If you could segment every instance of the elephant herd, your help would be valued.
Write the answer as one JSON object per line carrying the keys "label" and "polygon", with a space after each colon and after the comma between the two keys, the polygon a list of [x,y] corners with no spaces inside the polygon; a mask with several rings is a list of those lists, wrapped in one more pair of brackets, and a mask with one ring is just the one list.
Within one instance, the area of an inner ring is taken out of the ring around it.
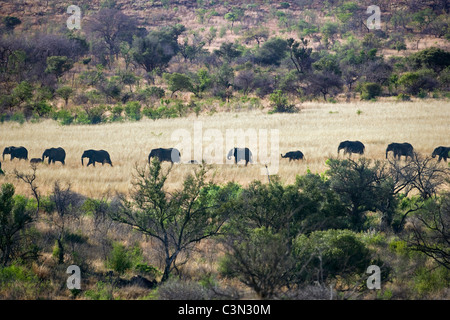
{"label": "elephant herd", "polygon": [[[35,164],[43,162],[48,158],[48,164],[59,162],[65,165],[66,153],[64,149],[60,147],[56,148],[50,148],[43,151],[42,158],[31,158],[29,163],[35,163]],[[81,161],[82,165],[84,165],[83,161],[84,157],[89,159],[87,166],[91,165],[95,166],[95,163],[98,162],[103,164],[107,163],[112,166],[112,164],[109,153],[104,150],[87,150],[82,153]],[[5,159],[5,155],[10,155],[10,161],[16,158],[19,159],[28,160],[28,151],[24,146],[17,147],[11,146],[5,148],[3,152],[3,160]]]}
{"label": "elephant herd", "polygon": [[[181,163],[181,154],[179,150],[175,148],[158,148],[152,149],[148,157],[149,163],[152,158],[158,158],[161,162],[165,161],[173,163]],[[84,151],[81,157],[82,166],[84,166],[84,158],[88,159],[87,167],[92,164],[95,168],[95,163],[107,164],[113,166],[109,153],[104,150],[95,150],[91,149]],[[44,162],[48,157],[48,164],[59,162],[65,165],[66,152],[62,147],[46,149],[43,153],[41,158],[31,158],[29,163],[37,163]],[[414,149],[411,143],[392,143],[387,146],[386,151],[386,158],[388,157],[388,153],[392,152],[394,158],[400,160],[401,156],[412,157]],[[226,157],[229,161],[233,156],[235,165],[243,159],[246,167],[249,162],[253,164],[253,155],[249,148],[235,148],[230,149]],[[365,150],[364,144],[359,141],[347,141],[340,142],[338,149],[338,155],[342,149],[345,155],[358,154],[363,155]],[[11,146],[5,148],[3,152],[3,161],[6,155],[10,155],[10,159],[21,159],[28,160],[28,151],[24,146],[18,147]],[[439,146],[435,148],[432,154],[432,158],[438,157],[438,163],[443,159],[447,162],[449,157],[450,147]],[[291,161],[304,159],[304,155],[301,151],[297,150],[281,154],[281,158],[287,158]],[[195,160],[190,160],[188,163],[194,164],[199,163]]]}
{"label": "elephant herd", "polygon": [[[405,142],[403,143],[392,143],[387,146],[386,151],[386,160],[389,152],[393,152],[394,159],[399,159],[404,155],[406,160],[408,156],[413,158],[413,154],[414,148],[410,143]],[[359,141],[350,141],[346,140],[341,142],[338,147],[338,155],[342,149],[344,151],[344,155],[348,154],[350,155],[354,153],[363,155],[364,153],[365,147],[363,143]],[[450,147],[438,146],[440,147],[435,148],[432,154],[432,158],[438,157],[438,163],[443,159],[447,162],[447,160],[450,156]],[[304,158],[303,152],[299,151],[292,151],[287,153],[284,155],[280,154],[282,158],[289,158],[289,161],[294,160],[299,160]]]}

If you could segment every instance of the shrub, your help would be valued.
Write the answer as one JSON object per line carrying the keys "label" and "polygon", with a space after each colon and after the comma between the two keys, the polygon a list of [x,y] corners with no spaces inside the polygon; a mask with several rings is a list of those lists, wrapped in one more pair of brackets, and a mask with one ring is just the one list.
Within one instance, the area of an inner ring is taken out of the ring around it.
{"label": "shrub", "polygon": [[361,90],[361,99],[366,100],[371,100],[381,95],[382,89],[381,85],[377,83],[367,82],[362,85]]}
{"label": "shrub", "polygon": [[25,117],[23,113],[24,112],[18,111],[16,112],[11,116],[10,120],[13,121],[17,122],[21,124],[23,124],[25,121]]}
{"label": "shrub", "polygon": [[69,125],[73,123],[74,119],[74,117],[71,112],[65,109],[62,109],[56,112],[55,111],[54,118],[57,120],[63,125]]}
{"label": "shrub", "polygon": [[129,102],[125,105],[124,110],[126,115],[129,120],[139,121],[141,118],[141,105],[136,101],[133,101]]}
{"label": "shrub", "polygon": [[[353,231],[345,230],[336,230],[316,231],[307,236],[302,234],[294,240],[294,251],[297,261],[299,270],[305,271],[298,275],[301,280],[312,281],[323,281],[340,276],[346,277],[355,274],[363,274],[368,266],[371,264],[371,255],[369,250]],[[305,263],[312,258],[309,263]]]}
{"label": "shrub", "polygon": [[115,271],[120,274],[124,273],[128,270],[132,268],[132,260],[131,256],[129,252],[125,247],[125,246],[119,243],[115,243],[114,245],[113,243],[113,249],[110,254],[109,258],[107,261],[107,266]]}
{"label": "shrub", "polygon": [[276,91],[270,94],[270,98],[269,98],[271,102],[273,107],[272,112],[292,113],[297,111],[295,105],[291,104],[289,104],[287,95],[285,94],[280,90],[276,90]]}
{"label": "shrub", "polygon": [[111,122],[122,121],[123,119],[122,113],[124,112],[124,107],[120,104],[118,104],[108,108],[111,113],[109,119]]}
{"label": "shrub", "polygon": [[401,93],[397,96],[396,100],[397,98],[397,101],[411,101],[411,99],[410,95],[404,94],[405,93]]}

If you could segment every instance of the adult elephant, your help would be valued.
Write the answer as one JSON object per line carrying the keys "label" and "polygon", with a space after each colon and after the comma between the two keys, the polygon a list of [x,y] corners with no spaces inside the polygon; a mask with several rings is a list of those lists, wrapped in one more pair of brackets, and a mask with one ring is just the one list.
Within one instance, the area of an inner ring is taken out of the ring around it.
{"label": "adult elephant", "polygon": [[445,162],[447,162],[447,158],[450,157],[449,152],[450,154],[450,147],[438,146],[440,147],[435,148],[432,154],[432,158],[436,158],[434,157],[438,156],[438,162],[440,162],[443,158]]}
{"label": "adult elephant", "polygon": [[64,149],[60,147],[57,148],[50,148],[45,150],[42,156],[42,161],[45,161],[45,158],[48,157],[48,164],[53,163],[57,162],[55,161],[61,162],[64,166],[65,164],[66,153]]}
{"label": "adult elephant", "polygon": [[28,160],[28,150],[24,147],[19,147],[9,146],[11,147],[6,147],[3,152],[3,159],[4,161],[5,154],[10,154],[11,158],[9,159],[12,160],[15,158],[21,159]]}
{"label": "adult elephant", "polygon": [[95,168],[95,163],[98,162],[103,164],[107,163],[113,166],[108,152],[104,150],[94,150],[90,149],[83,152],[81,159],[82,166],[83,164],[84,166],[83,159],[88,157],[89,161],[87,165],[88,167],[91,163]]}
{"label": "adult elephant", "polygon": [[240,160],[245,160],[245,166],[247,166],[248,162],[253,163],[252,154],[252,152],[248,149],[250,148],[237,148],[235,147],[228,152],[227,157],[228,160],[231,160],[231,157],[234,157],[234,163],[237,164]]}
{"label": "adult elephant", "polygon": [[155,148],[157,149],[152,149],[148,157],[148,160],[150,164],[152,158],[158,158],[160,162],[166,161],[168,162],[175,163],[179,163],[180,161],[181,154],[179,150],[175,148]]}
{"label": "adult elephant", "polygon": [[348,153],[351,155],[353,153],[362,154],[360,155],[364,154],[365,147],[363,143],[359,141],[350,141],[346,140],[341,142],[338,147],[338,155],[341,149],[345,150],[344,151],[344,155]]}
{"label": "adult elephant", "polygon": [[387,146],[386,153],[386,160],[388,156],[388,152],[393,152],[394,158],[394,159],[398,157],[399,161],[401,157],[401,156],[405,156],[405,160],[409,155],[412,159],[413,155],[413,151],[414,151],[413,147],[410,143],[404,142],[406,143],[392,143]]}
{"label": "adult elephant", "polygon": [[282,159],[283,158],[289,158],[289,162],[293,160],[300,160],[304,158],[304,156],[302,152],[298,150],[297,151],[293,151],[287,152],[285,155],[281,154]]}

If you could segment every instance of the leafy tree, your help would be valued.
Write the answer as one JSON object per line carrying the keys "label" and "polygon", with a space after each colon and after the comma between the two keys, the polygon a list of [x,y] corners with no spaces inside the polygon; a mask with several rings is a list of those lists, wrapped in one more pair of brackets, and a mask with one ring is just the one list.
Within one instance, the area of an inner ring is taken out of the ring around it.
{"label": "leafy tree", "polygon": [[412,15],[412,19],[413,21],[422,31],[426,29],[435,18],[436,16],[434,12],[431,8],[426,8],[417,12],[416,12]]}
{"label": "leafy tree", "polygon": [[450,65],[450,52],[444,50],[439,48],[434,47],[430,47],[422,50],[409,56],[408,60],[410,61],[415,69],[425,68],[429,68],[433,70],[438,73],[439,73],[444,69]]}
{"label": "leafy tree", "polygon": [[349,159],[342,160],[336,159],[328,159],[326,162],[329,168],[326,173],[329,178],[330,188],[338,194],[341,202],[345,207],[346,212],[352,230],[358,231],[366,229],[367,213],[381,211],[383,220],[389,227],[392,220],[392,216],[395,209],[397,200],[394,190],[395,184],[378,160],[372,166],[372,161],[365,158],[361,158],[356,161]]}
{"label": "leafy tree", "polygon": [[179,51],[178,36],[185,30],[184,26],[178,25],[177,26],[156,31],[150,32],[145,38],[136,38],[133,42],[133,58],[136,63],[145,69],[146,73],[158,69],[161,71],[166,68],[169,62]]}
{"label": "leafy tree", "polygon": [[302,74],[310,70],[313,62],[312,56],[312,48],[307,48],[308,43],[307,39],[301,38],[299,43],[292,38],[290,38],[286,41],[290,50],[290,56],[291,60],[295,66],[298,73]]}
{"label": "leafy tree", "polygon": [[251,41],[256,41],[258,47],[260,47],[261,42],[266,41],[269,37],[269,32],[267,28],[253,28],[246,30],[243,36],[243,40],[247,43]]}
{"label": "leafy tree", "polygon": [[164,76],[168,83],[168,87],[171,92],[172,90],[172,97],[175,92],[180,91],[188,91],[192,92],[193,90],[193,86],[189,77],[183,74],[177,73],[169,74],[165,73]]}
{"label": "leafy tree", "polygon": [[382,88],[380,84],[376,83],[373,83],[367,82],[363,84],[361,88],[361,99],[365,100],[369,100],[374,99],[381,94],[382,90]]}
{"label": "leafy tree", "polygon": [[349,280],[352,276],[364,274],[367,268],[371,263],[371,252],[357,236],[355,233],[349,230],[332,230],[316,231],[308,235],[302,234],[295,239],[293,247],[294,255],[297,262],[297,281],[300,282],[312,283],[316,281],[322,285],[333,279],[338,279]]}
{"label": "leafy tree", "polygon": [[217,193],[212,202],[208,197],[208,191],[213,185],[206,181],[206,170],[203,166],[193,174],[186,178],[181,189],[169,193],[166,189],[166,182],[170,173],[170,168],[163,173],[161,163],[155,158],[146,169],[136,169],[137,173],[130,199],[121,196],[120,206],[117,211],[110,214],[112,219],[130,226],[159,242],[163,248],[164,256],[164,269],[161,282],[165,282],[177,265],[177,259],[181,253],[188,253],[201,241],[219,234],[228,217],[219,208],[227,203],[229,189],[225,188]]}
{"label": "leafy tree", "polygon": [[231,61],[238,57],[242,55],[242,51],[237,44],[230,42],[223,42],[218,50],[215,50],[214,53],[220,57],[223,57],[227,63],[231,63]]}
{"label": "leafy tree", "polygon": [[63,74],[73,68],[73,61],[66,56],[52,56],[47,58],[47,67],[45,71],[45,72],[50,73],[55,75],[57,82]]}
{"label": "leafy tree", "polygon": [[260,48],[256,51],[255,56],[256,61],[263,64],[268,65],[273,65],[277,66],[280,65],[281,60],[285,57],[288,51],[288,43],[283,39],[277,37],[273,37],[263,43]]}
{"label": "leafy tree", "polygon": [[333,22],[325,22],[321,28],[320,29],[320,30],[324,37],[324,41],[326,46],[328,47],[328,41],[331,40],[333,44],[334,43],[334,39],[336,35],[339,31],[339,26],[337,23]]}
{"label": "leafy tree", "polygon": [[33,86],[27,81],[22,81],[13,89],[12,93],[12,97],[17,103],[17,105],[19,105],[30,100],[32,98],[33,94]]}
{"label": "leafy tree", "polygon": [[62,86],[64,87],[61,87],[56,90],[56,94],[60,97],[65,101],[65,105],[67,108],[68,101],[70,97],[71,97],[73,93],[73,89],[71,87],[67,86]]}
{"label": "leafy tree", "polygon": [[27,235],[26,230],[34,220],[35,212],[30,209],[27,199],[21,196],[15,196],[15,187],[11,184],[7,183],[2,185],[0,193],[0,263],[2,266],[6,266],[10,263],[12,259],[21,257],[25,258],[29,254],[35,253],[37,248],[35,245],[30,248],[24,248]]}
{"label": "leafy tree", "polygon": [[431,91],[438,86],[438,82],[436,79],[435,73],[431,70],[423,69],[416,72],[408,72],[404,74],[399,78],[398,83],[403,86],[406,92],[413,95],[417,95],[423,90],[427,91]]}

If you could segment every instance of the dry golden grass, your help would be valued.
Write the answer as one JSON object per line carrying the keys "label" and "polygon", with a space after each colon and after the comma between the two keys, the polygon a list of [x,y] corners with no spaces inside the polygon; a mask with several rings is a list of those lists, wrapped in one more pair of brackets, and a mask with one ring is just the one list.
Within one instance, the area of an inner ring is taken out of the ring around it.
{"label": "dry golden grass", "polygon": [[[305,161],[291,163],[286,159],[279,159],[278,175],[287,183],[293,183],[297,174],[304,174],[308,168],[313,172],[323,172],[326,168],[325,162],[327,158],[337,155],[337,145],[344,140],[360,140],[366,145],[366,158],[384,159],[386,145],[392,142],[411,142],[417,152],[430,155],[434,148],[441,145],[449,145],[450,121],[450,103],[445,100],[419,100],[412,102],[394,102],[390,101],[325,104],[305,103],[298,114],[267,114],[266,110],[230,113],[221,112],[213,115],[193,116],[186,118],[168,119],[96,125],[82,125],[62,126],[50,120],[37,123],[28,123],[21,125],[14,123],[5,123],[0,126],[1,150],[7,146],[25,146],[29,151],[29,158],[40,157],[45,148],[61,146],[68,152],[64,168],[59,162],[55,165],[39,164],[37,183],[42,193],[48,193],[56,180],[71,184],[73,190],[91,197],[99,197],[108,192],[128,192],[136,165],[145,166],[150,149],[160,147],[173,147],[178,143],[170,138],[176,129],[186,129],[194,139],[194,121],[201,121],[204,135],[207,129],[218,129],[225,139],[227,129],[268,129],[270,142],[270,129],[279,129],[279,152],[284,153],[291,150],[301,150],[305,155]],[[215,174],[214,182],[236,181],[244,185],[256,179],[267,181],[267,176],[261,174],[265,169],[263,164],[257,163],[246,167],[229,164],[213,165],[210,172]],[[14,178],[13,171],[30,172],[29,162],[16,160],[11,161],[7,155],[1,166],[7,175],[0,178],[0,183],[13,182],[18,192],[28,194],[28,187]],[[114,166],[81,166],[81,153],[90,148],[108,150]],[[169,181],[170,188],[179,186],[183,177],[192,172],[196,165],[179,164],[174,166]],[[227,153],[228,149],[224,144],[223,149]],[[191,158],[185,154],[184,160]],[[204,147],[212,143],[205,142]]]}

